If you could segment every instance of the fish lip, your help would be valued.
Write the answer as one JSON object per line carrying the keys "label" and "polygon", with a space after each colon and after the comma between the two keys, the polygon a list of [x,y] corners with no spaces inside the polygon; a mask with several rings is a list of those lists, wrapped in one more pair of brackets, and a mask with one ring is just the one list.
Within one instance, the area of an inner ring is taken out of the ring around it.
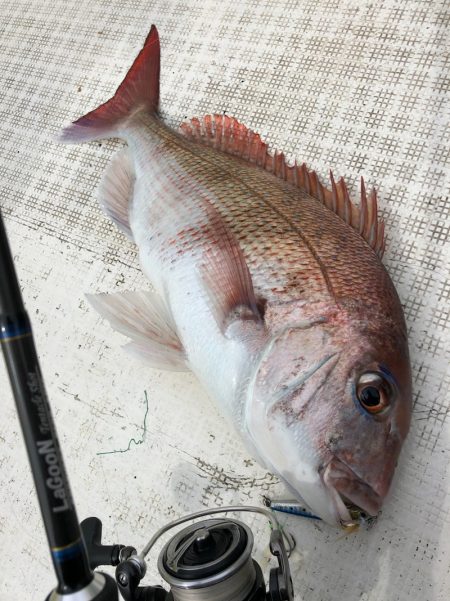
{"label": "fish lip", "polygon": [[[368,484],[361,479],[346,463],[334,456],[329,462],[321,471],[321,477],[323,482],[330,494],[334,506],[335,516],[337,520],[345,527],[361,523],[361,519],[376,518],[380,511],[382,503],[382,497]],[[359,518],[355,518],[350,514],[356,510],[359,514]]]}

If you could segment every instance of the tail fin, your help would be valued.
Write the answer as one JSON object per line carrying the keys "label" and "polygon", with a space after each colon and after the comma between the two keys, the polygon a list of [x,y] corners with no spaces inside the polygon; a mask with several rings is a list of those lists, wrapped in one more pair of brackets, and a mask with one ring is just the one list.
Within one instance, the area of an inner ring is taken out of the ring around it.
{"label": "tail fin", "polygon": [[159,99],[160,48],[158,32],[153,24],[143,47],[114,96],[109,100],[62,130],[59,140],[66,143],[74,143],[112,136],[118,125],[134,111],[140,107],[144,108],[150,112],[157,112]]}

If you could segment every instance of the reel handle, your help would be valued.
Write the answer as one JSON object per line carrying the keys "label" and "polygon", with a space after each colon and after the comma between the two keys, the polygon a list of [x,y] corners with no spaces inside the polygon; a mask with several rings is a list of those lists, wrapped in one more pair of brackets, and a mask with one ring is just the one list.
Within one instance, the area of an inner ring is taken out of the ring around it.
{"label": "reel handle", "polygon": [[[124,559],[121,555],[122,550],[126,547],[123,545],[118,544],[112,545],[101,545],[102,531],[102,521],[96,517],[89,517],[82,521],[80,525],[82,534],[86,547],[88,555],[90,568],[93,570],[100,566],[116,566]],[[132,547],[129,554],[133,551],[137,551]]]}
{"label": "reel handle", "polygon": [[173,601],[173,595],[161,586],[139,586],[142,578],[142,570],[137,563],[132,560],[128,560],[121,563],[116,570],[116,576],[117,586],[121,595],[125,601]]}

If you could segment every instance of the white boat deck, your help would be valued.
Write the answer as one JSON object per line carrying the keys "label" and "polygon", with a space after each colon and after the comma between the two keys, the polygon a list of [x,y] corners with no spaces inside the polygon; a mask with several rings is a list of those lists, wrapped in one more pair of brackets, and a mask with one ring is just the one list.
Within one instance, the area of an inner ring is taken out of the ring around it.
{"label": "white boat deck", "polygon": [[[450,244],[449,47],[450,7],[445,1],[305,0],[183,1],[0,0],[0,199],[26,300],[80,518],[97,514],[104,522],[104,541],[141,546],[164,523],[187,512],[223,504],[261,504],[261,495],[284,495],[282,486],[251,460],[236,436],[192,376],[152,370],[121,352],[122,338],[87,305],[83,293],[124,291],[149,286],[140,272],[135,249],[101,213],[94,194],[103,170],[120,143],[113,141],[64,148],[52,140],[60,127],[106,100],[115,90],[141,46],[152,22],[158,26],[162,43],[161,104],[164,117],[174,124],[187,117],[216,112],[236,116],[294,159],[305,161],[325,178],[329,169],[346,177],[355,196],[360,174],[377,187],[388,236],[385,262],[404,304],[409,330],[414,382],[414,410],[411,433],[404,449],[392,493],[375,528],[346,537],[329,526],[298,518],[282,519],[297,538],[298,548],[291,561],[297,601],[444,601],[450,597]],[[42,601],[55,584],[17,417],[3,364],[0,360],[1,419],[0,424],[0,538],[2,544],[0,599]],[[256,532],[257,553],[267,574],[268,529],[262,518],[249,519]],[[149,565],[147,584],[156,580],[156,553]]]}

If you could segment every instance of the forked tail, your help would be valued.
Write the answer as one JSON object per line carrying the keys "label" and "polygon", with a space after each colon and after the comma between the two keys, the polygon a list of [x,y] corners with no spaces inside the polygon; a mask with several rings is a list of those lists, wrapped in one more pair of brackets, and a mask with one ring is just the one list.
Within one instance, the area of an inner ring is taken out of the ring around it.
{"label": "forked tail", "polygon": [[143,47],[123,81],[112,98],[94,110],[83,116],[61,131],[60,141],[67,143],[75,143],[114,136],[114,133],[129,116],[141,108],[153,113],[157,112],[159,101],[160,45],[158,33],[156,27],[152,25]]}

